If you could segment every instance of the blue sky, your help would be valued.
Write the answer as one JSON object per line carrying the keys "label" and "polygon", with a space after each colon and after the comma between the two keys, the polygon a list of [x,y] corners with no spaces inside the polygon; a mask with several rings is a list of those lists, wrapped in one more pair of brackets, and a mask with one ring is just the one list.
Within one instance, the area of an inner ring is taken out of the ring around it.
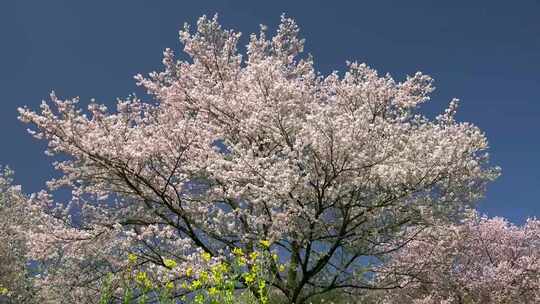
{"label": "blue sky", "polygon": [[52,173],[51,160],[43,154],[45,145],[26,134],[26,126],[17,121],[16,108],[25,104],[35,109],[53,88],[61,98],[80,96],[84,105],[90,98],[112,105],[115,99],[138,91],[132,78],[137,73],[146,73],[160,68],[161,54],[165,46],[179,51],[178,31],[184,22],[194,23],[201,14],[212,15],[217,12],[223,25],[244,32],[244,39],[262,23],[274,29],[282,12],[295,18],[300,25],[307,40],[306,51],[314,55],[318,69],[325,73],[335,70],[343,71],[346,59],[366,62],[382,73],[388,72],[398,79],[419,70],[435,78],[437,89],[425,112],[432,113],[442,110],[452,97],[461,98],[462,106],[457,119],[473,122],[484,130],[490,140],[492,163],[502,167],[503,175],[489,187],[487,197],[479,204],[479,209],[491,216],[504,216],[515,222],[521,222],[528,217],[540,216],[540,1],[529,0],[511,1],[341,1],[255,1],[91,0],[1,0],[0,5],[0,139],[0,164],[9,165],[17,171],[16,180],[27,192],[40,190]]}

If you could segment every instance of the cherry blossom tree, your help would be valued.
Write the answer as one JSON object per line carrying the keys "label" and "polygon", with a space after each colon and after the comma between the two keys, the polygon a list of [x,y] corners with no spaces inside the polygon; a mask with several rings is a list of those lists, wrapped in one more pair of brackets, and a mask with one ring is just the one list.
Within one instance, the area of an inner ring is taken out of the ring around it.
{"label": "cherry blossom tree", "polygon": [[13,185],[13,172],[8,168],[0,168],[0,303],[34,303],[37,299],[36,290],[33,285],[32,275],[29,270],[27,256],[27,240],[24,229],[30,225],[26,213],[28,199],[23,195],[19,186]]}
{"label": "cherry blossom tree", "polygon": [[[459,218],[462,211],[482,197],[487,183],[498,175],[498,169],[489,166],[486,137],[478,128],[469,123],[456,121],[457,100],[451,101],[446,111],[434,119],[421,115],[420,108],[433,90],[431,78],[418,72],[399,83],[389,75],[381,76],[365,64],[351,62],[343,76],[336,72],[323,76],[315,70],[313,57],[303,55],[304,41],[294,20],[283,16],[275,36],[268,38],[264,25],[258,35],[250,35],[245,55],[236,50],[241,33],[222,29],[217,20],[202,16],[194,32],[186,25],[179,35],[188,60],[176,60],[171,48],[164,51],[164,71],[134,77],[153,99],[145,102],[135,96],[119,100],[114,112],[92,100],[87,111],[78,108],[78,98],[63,100],[52,93],[50,102],[43,102],[39,113],[27,108],[19,109],[21,120],[34,126],[30,131],[36,138],[48,140],[48,154],[62,156],[54,165],[63,175],[48,184],[52,190],[66,186],[72,189],[73,198],[64,211],[57,208],[48,214],[50,221],[32,234],[33,258],[45,260],[64,259],[65,274],[77,273],[77,280],[58,272],[42,278],[50,284],[69,285],[68,291],[81,302],[92,297],[95,285],[105,273],[121,271],[128,251],[138,256],[138,266],[159,277],[167,259],[173,259],[178,263],[177,278],[186,277],[186,269],[205,266],[200,254],[209,255],[213,260],[226,259],[236,247],[251,253],[261,240],[278,253],[286,269],[272,265],[269,283],[292,303],[303,303],[315,295],[337,290],[352,292],[375,288],[366,269],[366,260],[377,259],[403,246],[425,227],[438,220]],[[43,193],[35,201],[51,208],[50,199]]]}
{"label": "cherry blossom tree", "polygon": [[462,225],[447,225],[433,227],[423,232],[420,237],[410,242],[393,257],[392,261],[386,264],[380,270],[386,280],[394,280],[401,288],[388,292],[384,303],[413,303],[417,304],[442,303],[454,304],[463,303],[501,304],[506,303],[540,303],[540,221],[531,218],[522,226],[516,226],[501,218],[487,219],[476,216],[466,220]]}

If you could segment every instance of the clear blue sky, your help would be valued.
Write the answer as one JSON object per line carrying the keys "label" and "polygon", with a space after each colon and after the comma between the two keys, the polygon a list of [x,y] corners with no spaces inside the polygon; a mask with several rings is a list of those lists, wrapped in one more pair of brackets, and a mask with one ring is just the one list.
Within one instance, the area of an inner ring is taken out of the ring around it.
{"label": "clear blue sky", "polygon": [[435,77],[437,89],[430,105],[425,108],[428,113],[441,110],[452,97],[461,98],[462,104],[458,119],[475,123],[487,133],[491,147],[492,163],[502,167],[503,175],[490,186],[486,199],[481,202],[479,209],[491,216],[503,216],[520,223],[527,217],[540,216],[540,1],[529,0],[509,1],[256,1],[91,0],[0,0],[0,164],[8,164],[17,171],[16,181],[28,192],[40,190],[52,173],[50,161],[43,153],[44,143],[36,141],[26,134],[26,126],[17,121],[16,108],[25,104],[35,109],[53,88],[60,97],[80,96],[84,103],[94,96],[98,101],[108,104],[137,90],[132,77],[136,73],[146,73],[160,68],[161,54],[165,46],[180,50],[177,32],[184,22],[194,23],[199,15],[219,13],[222,24],[247,34],[257,31],[260,22],[275,29],[282,11],[294,17],[300,25],[307,40],[306,50],[314,55],[318,68],[325,73],[335,70],[343,71],[345,60],[356,60],[368,63],[382,73],[388,72],[398,78],[419,70]]}

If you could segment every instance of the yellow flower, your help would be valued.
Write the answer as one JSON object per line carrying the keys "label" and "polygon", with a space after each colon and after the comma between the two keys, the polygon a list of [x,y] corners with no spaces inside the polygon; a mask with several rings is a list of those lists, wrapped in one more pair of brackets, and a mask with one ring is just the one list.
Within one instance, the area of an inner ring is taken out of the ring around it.
{"label": "yellow flower", "polygon": [[9,291],[8,289],[4,287],[0,287],[0,295],[7,295]]}
{"label": "yellow flower", "polygon": [[218,291],[215,287],[210,287],[208,291],[209,295],[213,296],[217,295]]}
{"label": "yellow flower", "polygon": [[248,274],[245,274],[244,278],[246,283],[249,284],[253,283],[255,280],[255,274],[251,273],[246,273]]}
{"label": "yellow flower", "polygon": [[219,263],[215,265],[214,265],[211,267],[212,279],[218,284],[222,282],[223,280],[223,276],[228,270],[228,266],[223,263]]}
{"label": "yellow flower", "polygon": [[199,294],[195,296],[194,301],[195,304],[200,304],[204,303],[204,296],[203,294]]}
{"label": "yellow flower", "polygon": [[252,274],[253,273],[257,273],[259,270],[259,269],[258,265],[253,265],[251,269]]}
{"label": "yellow flower", "polygon": [[174,288],[174,284],[171,280],[170,282],[166,283],[165,287],[169,290],[175,289]]}
{"label": "yellow flower", "polygon": [[257,260],[255,259],[258,257],[259,253],[255,251],[251,253],[249,257],[250,257],[251,261]]}
{"label": "yellow flower", "polygon": [[193,269],[190,267],[188,267],[186,271],[186,275],[187,277],[191,277],[193,273]]}
{"label": "yellow flower", "polygon": [[135,280],[140,284],[147,288],[151,288],[152,287],[152,283],[150,279],[148,277],[146,272],[140,272],[138,273],[137,274]]}
{"label": "yellow flower", "polygon": [[200,281],[204,283],[208,281],[208,273],[206,271],[202,271],[204,272],[201,272],[199,277]]}
{"label": "yellow flower", "polygon": [[262,247],[266,249],[270,248],[271,243],[269,242],[271,241],[265,240],[260,240],[259,242]]}
{"label": "yellow flower", "polygon": [[279,265],[279,270],[278,268],[279,272],[284,272],[285,270],[285,266],[286,265],[283,264]]}
{"label": "yellow flower", "polygon": [[274,261],[278,261],[278,257],[279,258],[277,254],[275,252],[274,254],[273,252],[272,257]]}
{"label": "yellow flower", "polygon": [[215,271],[217,273],[224,273],[228,272],[228,265],[222,262],[220,262],[212,267],[213,271]]}
{"label": "yellow flower", "polygon": [[193,289],[197,289],[201,287],[202,285],[201,281],[197,280],[194,280],[191,285],[192,290]]}
{"label": "yellow flower", "polygon": [[144,286],[146,288],[152,288],[152,280],[151,282],[146,273],[147,272],[142,271],[138,273],[137,274],[135,277],[135,281],[140,284]]}
{"label": "yellow flower", "polygon": [[135,254],[131,253],[129,253],[128,256],[128,262],[132,264],[136,263],[137,259],[137,256]]}
{"label": "yellow flower", "polygon": [[142,284],[146,279],[147,281],[147,276],[146,272],[138,272],[136,276],[136,281]]}
{"label": "yellow flower", "polygon": [[232,252],[237,256],[242,256],[244,254],[241,248],[234,248]]}
{"label": "yellow flower", "polygon": [[177,265],[176,261],[175,261],[171,259],[165,259],[164,261],[164,265],[169,268],[171,268],[171,269],[176,267]]}
{"label": "yellow flower", "polygon": [[201,254],[202,258],[205,262],[209,262],[211,259],[211,255],[207,252],[205,252]]}
{"label": "yellow flower", "polygon": [[247,262],[246,258],[242,256],[243,257],[239,257],[238,260],[237,259],[239,265],[242,266],[246,265],[246,261]]}

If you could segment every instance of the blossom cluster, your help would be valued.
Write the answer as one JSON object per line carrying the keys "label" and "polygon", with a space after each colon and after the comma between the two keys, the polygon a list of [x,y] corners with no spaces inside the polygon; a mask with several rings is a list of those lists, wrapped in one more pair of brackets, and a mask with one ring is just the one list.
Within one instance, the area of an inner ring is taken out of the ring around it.
{"label": "blossom cluster", "polygon": [[391,284],[398,284],[400,288],[387,293],[385,303],[394,304],[402,303],[427,304],[445,303],[449,304],[466,303],[474,304],[521,303],[540,303],[540,220],[530,219],[522,226],[517,226],[501,218],[490,219],[475,215],[460,224],[433,227],[425,231],[416,239],[410,242],[405,248],[394,255],[390,262],[379,269],[379,278]]}

